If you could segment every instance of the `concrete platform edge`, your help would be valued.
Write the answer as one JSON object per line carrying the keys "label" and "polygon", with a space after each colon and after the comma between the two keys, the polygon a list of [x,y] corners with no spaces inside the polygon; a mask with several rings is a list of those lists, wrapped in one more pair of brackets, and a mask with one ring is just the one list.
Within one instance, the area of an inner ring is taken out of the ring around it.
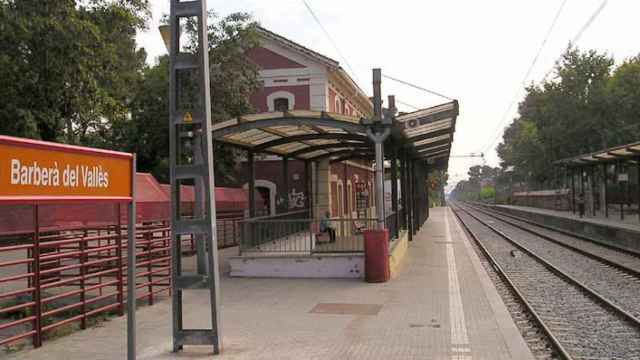
{"label": "concrete platform edge", "polygon": [[447,213],[453,220],[456,230],[462,235],[465,240],[464,245],[473,266],[477,274],[495,317],[500,332],[510,353],[514,359],[529,360],[534,360],[535,358],[520,333],[493,283],[482,265],[478,256],[471,246],[470,241],[472,241],[462,228],[458,220],[452,213],[450,208],[447,208]]}

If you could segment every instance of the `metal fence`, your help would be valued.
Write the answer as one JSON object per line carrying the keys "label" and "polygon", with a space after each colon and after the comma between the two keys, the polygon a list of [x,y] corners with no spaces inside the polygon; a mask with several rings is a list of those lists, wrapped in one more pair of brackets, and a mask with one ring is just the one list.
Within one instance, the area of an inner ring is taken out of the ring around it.
{"label": "metal fence", "polygon": [[308,255],[315,253],[343,253],[364,252],[364,246],[363,231],[375,229],[376,219],[344,219],[334,218],[326,220],[325,224],[321,227],[322,220],[304,218],[300,219],[269,219],[255,219],[243,221],[241,225],[241,239],[240,248],[241,254],[249,254],[253,253],[265,255],[291,254]]}
{"label": "metal fence", "polygon": [[[240,221],[240,253],[244,255],[279,255],[283,254],[294,255],[310,255],[316,253],[355,253],[364,252],[364,244],[363,231],[376,229],[377,220],[370,218],[333,218],[326,220],[325,226],[320,225],[324,220],[308,218],[309,214],[307,210],[274,216],[250,219]],[[404,213],[400,210],[400,224],[396,224],[396,215],[392,212],[386,214],[385,225],[389,232],[389,241],[396,240],[399,229],[405,226]]]}
{"label": "metal fence", "polygon": [[[127,233],[123,214],[117,215],[118,209],[101,223],[60,228],[40,227],[35,219],[33,230],[0,236],[0,302],[0,346],[31,339],[35,346],[40,346],[44,340],[55,336],[59,328],[86,328],[102,316],[122,315],[126,305]],[[240,253],[279,254],[360,253],[364,251],[363,231],[376,228],[376,219],[329,219],[325,231],[321,231],[320,220],[308,219],[310,213],[306,210],[276,216],[245,220],[237,218],[218,219],[218,248],[240,245]],[[136,299],[152,305],[159,296],[168,295],[170,290],[170,227],[167,220],[144,221],[137,225],[136,256]],[[195,253],[195,245],[191,237],[184,237],[181,250],[186,254]],[[390,213],[385,221],[392,237],[395,232],[395,215]],[[46,218],[47,211],[40,210],[40,218]]]}
{"label": "metal fence", "polygon": [[[34,346],[40,346],[42,341],[55,336],[60,328],[65,327],[64,332],[69,332],[75,327],[83,329],[98,318],[105,315],[122,315],[127,296],[126,292],[127,246],[125,226],[116,224],[92,228],[67,229],[62,231],[36,232],[22,236],[31,238],[29,242],[0,247],[2,273],[7,275],[0,278],[0,346],[31,337]],[[169,225],[165,222],[138,224],[136,247],[136,298],[152,304],[156,295],[169,290],[170,262]]]}
{"label": "metal fence", "polygon": [[388,231],[389,237],[389,241],[393,241],[397,236],[398,225],[396,220],[396,216],[394,212],[391,212],[386,214],[385,219],[385,227]]}
{"label": "metal fence", "polygon": [[[127,231],[123,216],[114,211],[107,214],[100,225],[69,226],[60,228],[42,227],[35,219],[31,231],[0,235],[0,313],[0,346],[31,340],[34,346],[39,346],[48,339],[78,329],[84,329],[101,318],[124,313],[127,296]],[[152,305],[159,296],[168,295],[170,290],[170,226],[167,220],[139,222],[136,228],[136,299]],[[218,224],[218,247],[237,246],[240,232],[239,219],[219,219]],[[187,255],[195,252],[194,242],[189,236],[182,239],[182,252]],[[38,213],[41,220],[48,216],[49,209],[41,207],[40,211],[34,208],[31,213]]]}

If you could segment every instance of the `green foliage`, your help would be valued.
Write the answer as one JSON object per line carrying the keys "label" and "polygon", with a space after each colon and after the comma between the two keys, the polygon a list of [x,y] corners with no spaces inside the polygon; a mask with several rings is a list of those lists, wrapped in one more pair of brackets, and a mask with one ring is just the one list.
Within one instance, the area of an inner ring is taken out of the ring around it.
{"label": "green foliage", "polygon": [[496,192],[493,186],[486,186],[481,189],[479,196],[482,201],[490,200],[495,199],[496,195]]}
{"label": "green foliage", "polygon": [[[51,1],[21,0],[17,1],[0,1],[0,81],[0,134],[105,148],[138,153],[138,170],[152,172],[161,182],[168,182],[168,114],[169,68],[167,56],[160,57],[154,66],[146,66],[146,51],[137,48],[135,40],[136,32],[144,28],[149,17],[149,0],[69,0]],[[210,74],[212,120],[216,122],[254,112],[248,98],[260,85],[257,68],[244,56],[247,50],[258,45],[257,25],[248,14],[238,13],[221,18],[210,12],[209,35]],[[216,145],[215,152],[217,183],[222,185],[235,180],[231,177],[237,156],[232,149]],[[194,27],[187,27],[187,35],[193,35]],[[195,44],[191,42],[185,46],[193,51]]]}
{"label": "green foliage", "polygon": [[429,207],[441,206],[443,202],[443,197],[444,195],[443,190],[448,180],[448,175],[447,171],[439,170],[435,170],[430,172],[427,179],[427,183],[429,194]]}
{"label": "green foliage", "polygon": [[627,60],[620,66],[615,69],[613,57],[593,51],[584,51],[569,46],[555,70],[556,78],[538,85],[532,85],[526,88],[527,95],[519,107],[519,116],[505,131],[502,142],[498,146],[497,151],[503,168],[515,166],[514,181],[528,183],[530,189],[541,187],[549,187],[553,178],[551,163],[556,160],[638,140],[640,136],[640,127],[637,118],[640,108],[640,57]]}
{"label": "green foliage", "polygon": [[484,199],[495,198],[495,184],[502,175],[501,169],[483,165],[484,166],[477,165],[471,167],[468,171],[468,179],[458,182],[451,195],[453,199],[462,200],[467,200],[474,201]]}
{"label": "green foliage", "polygon": [[52,1],[20,0],[0,3],[0,78],[3,85],[0,89],[0,120],[0,132],[11,135],[72,143],[97,144],[110,130],[111,120],[116,121],[125,117],[127,112],[127,100],[130,96],[145,58],[144,51],[135,49],[135,31],[141,29],[148,15],[147,1],[113,1],[97,0],[77,2],[70,0]]}

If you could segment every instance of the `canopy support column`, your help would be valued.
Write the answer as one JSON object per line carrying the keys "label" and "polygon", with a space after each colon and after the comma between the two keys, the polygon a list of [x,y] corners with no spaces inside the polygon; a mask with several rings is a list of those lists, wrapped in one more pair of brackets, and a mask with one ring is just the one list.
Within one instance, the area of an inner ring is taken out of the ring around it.
{"label": "canopy support column", "polygon": [[417,193],[416,183],[415,179],[417,175],[416,166],[415,160],[412,159],[409,164],[412,199],[411,207],[412,219],[412,233],[414,236],[417,232],[418,224],[418,219],[417,202],[419,197]]}
{"label": "canopy support column", "polygon": [[312,170],[311,161],[304,161],[305,186],[304,192],[306,197],[306,204],[310,219],[313,219],[313,205],[312,199],[313,201],[312,190],[312,182],[311,180],[312,176],[311,172]]}
{"label": "canopy support column", "polygon": [[575,184],[575,172],[573,167],[569,167],[568,170],[570,175],[571,181],[571,194],[572,200],[571,198],[572,210],[572,211],[575,216],[576,210],[576,206],[575,189],[576,191]]}
{"label": "canopy support column", "polygon": [[254,153],[250,150],[247,155],[248,179],[249,214],[249,218],[256,218],[255,190],[255,174]]}
{"label": "canopy support column", "polygon": [[408,226],[407,214],[408,216],[407,205],[407,198],[406,165],[406,156],[405,149],[402,149],[400,156],[400,163],[401,191],[401,204],[403,212],[402,216],[403,227],[406,231],[408,229],[407,224]]}
{"label": "canopy support column", "polygon": [[624,221],[624,202],[621,198],[620,194],[622,194],[622,187],[619,179],[619,175],[621,171],[621,162],[617,161],[615,165],[616,182],[618,189],[618,201],[620,201],[620,219]]}
{"label": "canopy support column", "polygon": [[382,108],[381,87],[381,69],[373,69],[373,91],[374,117],[373,121],[364,120],[362,124],[367,126],[367,136],[371,139],[374,144],[376,165],[375,170],[375,196],[376,208],[377,230],[385,230],[384,187],[384,151],[383,146],[384,142],[391,132],[390,127],[392,123],[392,119],[383,116]]}
{"label": "canopy support column", "polygon": [[407,192],[408,196],[407,198],[408,224],[408,228],[409,240],[412,241],[414,232],[414,213],[413,209],[414,199],[415,195],[412,181],[413,177],[412,161],[408,155],[406,161],[405,159],[407,170]]}
{"label": "canopy support column", "polygon": [[[430,214],[430,201],[429,194],[431,183],[430,185],[429,178],[429,164],[425,165],[425,177],[423,180],[423,187],[425,190],[425,215],[426,213],[425,221],[429,218]],[[441,196],[442,196],[441,201],[441,206],[446,206],[444,199],[444,187],[441,187],[442,191]]]}
{"label": "canopy support column", "polygon": [[[384,204],[384,157],[383,142],[380,136],[373,136],[379,140],[375,141],[375,157],[376,161],[375,176],[376,206],[377,228],[382,231],[385,227]],[[389,131],[387,129],[387,136]]]}
{"label": "canopy support column", "polygon": [[414,205],[416,209],[415,211],[416,217],[416,225],[414,230],[416,235],[422,226],[422,210],[420,207],[420,200],[423,200],[424,197],[422,191],[425,190],[420,187],[420,183],[418,180],[422,175],[422,170],[420,167],[420,163],[416,160],[413,161],[414,172],[414,176],[413,180],[417,195],[414,200],[415,200]]}
{"label": "canopy support column", "polygon": [[609,217],[608,208],[608,164],[604,163],[602,167],[603,171],[603,184],[604,204],[604,209],[605,217],[607,218]]}
{"label": "canopy support column", "polygon": [[392,141],[391,162],[391,188],[392,206],[392,210],[394,214],[395,225],[394,227],[395,233],[393,234],[395,238],[399,238],[399,229],[400,219],[398,209],[398,193],[397,162],[397,148]]}
{"label": "canopy support column", "polygon": [[283,189],[283,193],[282,195],[284,200],[283,201],[284,213],[288,212],[289,210],[289,176],[288,165],[289,161],[287,156],[283,156],[282,161],[282,167]]}
{"label": "canopy support column", "polygon": [[351,215],[349,205],[350,199],[349,201],[349,196],[347,186],[348,175],[347,170],[347,166],[346,162],[343,162],[343,208],[344,210],[342,216],[347,219],[351,218]]}

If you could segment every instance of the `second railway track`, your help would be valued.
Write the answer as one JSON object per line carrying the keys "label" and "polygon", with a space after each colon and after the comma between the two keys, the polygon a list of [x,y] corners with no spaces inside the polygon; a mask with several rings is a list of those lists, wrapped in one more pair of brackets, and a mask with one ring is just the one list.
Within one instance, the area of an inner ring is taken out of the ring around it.
{"label": "second railway track", "polygon": [[478,214],[477,210],[469,209],[461,210],[454,208],[461,220],[499,265],[501,270],[538,315],[543,325],[573,359],[640,359],[640,323],[637,317],[640,312],[639,300],[640,284],[636,276],[613,266],[539,237],[535,239],[535,235],[494,218],[488,219],[488,214]]}
{"label": "second railway track", "polygon": [[[515,223],[498,215],[475,208],[464,206],[467,210],[473,209],[473,214],[479,221],[490,222],[490,225],[507,235],[520,246],[536,253],[553,265],[575,278],[627,312],[640,322],[640,270],[640,260],[636,256],[628,260],[629,255],[610,249],[576,239],[574,243],[568,243],[569,239],[565,238],[561,240],[539,232],[526,226]],[[627,260],[624,266],[619,261]]]}

